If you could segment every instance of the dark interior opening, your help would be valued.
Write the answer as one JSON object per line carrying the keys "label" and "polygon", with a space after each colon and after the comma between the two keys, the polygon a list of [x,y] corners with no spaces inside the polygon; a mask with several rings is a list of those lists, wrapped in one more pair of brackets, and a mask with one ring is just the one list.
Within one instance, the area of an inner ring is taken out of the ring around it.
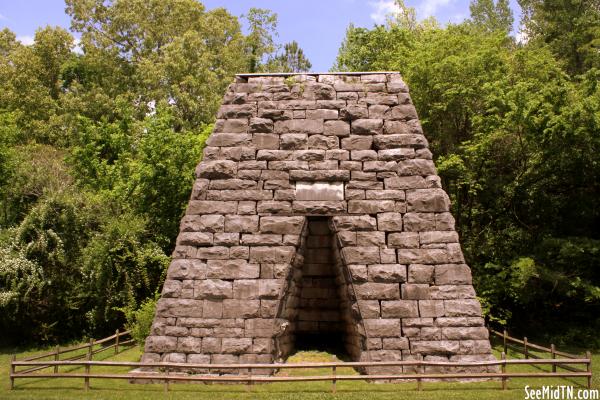
{"label": "dark interior opening", "polygon": [[329,352],[344,360],[357,360],[360,356],[361,340],[357,332],[358,316],[354,315],[352,309],[353,300],[350,295],[349,278],[340,256],[335,234],[330,228],[329,217],[308,217],[297,256],[290,275],[284,303],[280,311],[280,317],[287,320],[289,324],[287,331],[278,340],[279,358],[284,360],[295,351],[308,350],[316,350]]}

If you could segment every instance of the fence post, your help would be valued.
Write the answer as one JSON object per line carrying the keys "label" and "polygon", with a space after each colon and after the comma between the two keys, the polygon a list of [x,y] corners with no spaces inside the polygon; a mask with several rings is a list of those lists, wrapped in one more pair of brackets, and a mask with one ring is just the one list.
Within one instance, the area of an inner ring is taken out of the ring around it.
{"label": "fence post", "polygon": [[586,358],[588,359],[587,366],[587,372],[591,375],[588,375],[587,380],[587,388],[590,389],[591,389],[592,379],[591,372],[592,374],[592,364],[591,366],[592,358],[590,350],[586,351]]}
{"label": "fence post", "polygon": [[14,383],[15,379],[13,376],[13,375],[15,372],[15,367],[14,363],[16,360],[16,356],[14,353],[11,357],[9,372],[10,382],[10,390],[13,390],[14,388]]}
{"label": "fence post", "polygon": [[167,366],[165,366],[165,374],[164,389],[165,393],[169,391],[169,381],[168,377],[169,373],[169,367]]}
{"label": "fence post", "polygon": [[506,372],[506,353],[502,352],[501,356],[502,362],[501,369],[502,375],[503,373],[502,380],[502,390],[506,390],[507,388],[507,377],[503,375],[507,373]]}
{"label": "fence post", "polygon": [[[57,345],[55,349],[54,361],[59,361],[59,355],[60,347]],[[57,365],[55,365],[54,368],[54,373],[57,374],[59,366]]]}
{"label": "fence post", "polygon": [[527,359],[529,358],[528,349],[528,342],[527,337],[524,337],[524,353],[525,359]]}
{"label": "fence post", "polygon": [[508,330],[504,329],[503,334],[503,350],[506,355],[508,351],[507,346],[507,335],[508,337],[507,331]]}
{"label": "fence post", "polygon": [[[418,375],[421,373],[425,373],[425,367],[424,365],[420,365],[416,367],[417,375]],[[417,390],[420,391],[422,390],[422,380],[419,376],[417,379]]]}
{"label": "fence post", "polygon": [[[246,387],[246,391],[251,391],[252,379],[252,368],[248,368],[248,378]],[[241,374],[241,371],[240,372]]]}
{"label": "fence post", "polygon": [[[551,358],[553,359],[557,358],[556,357],[555,351],[556,351],[554,343],[553,345],[552,343],[550,348],[551,350]],[[554,374],[557,370],[557,368],[556,364],[552,364],[552,371]]]}
{"label": "fence post", "polygon": [[336,394],[336,384],[337,378],[336,380],[337,372],[337,368],[335,364],[333,367],[332,365],[332,372],[333,376],[332,383],[332,393],[335,394]]}
{"label": "fence post", "polygon": [[118,353],[120,334],[119,329],[117,329],[115,333],[116,337],[115,338],[115,349],[114,354],[117,355]]}
{"label": "fence post", "polygon": [[[85,368],[85,375],[84,381],[85,389],[86,391],[90,389],[90,380],[89,376],[90,372],[90,365],[86,363]],[[91,361],[92,360],[92,356],[94,341],[93,337],[89,343],[88,347],[87,356],[87,361]]]}

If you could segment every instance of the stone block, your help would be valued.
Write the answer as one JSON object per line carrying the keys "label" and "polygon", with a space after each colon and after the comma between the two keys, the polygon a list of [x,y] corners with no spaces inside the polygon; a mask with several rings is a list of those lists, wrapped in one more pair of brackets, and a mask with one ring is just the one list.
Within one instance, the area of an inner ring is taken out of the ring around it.
{"label": "stone block", "polygon": [[246,353],[251,351],[252,343],[252,338],[222,338],[222,352],[226,354],[239,354]]}
{"label": "stone block", "polygon": [[154,336],[150,335],[146,340],[145,345],[145,351],[153,353],[160,353],[171,352],[176,351],[177,347],[177,337],[161,336]]}
{"label": "stone block", "polygon": [[[330,135],[344,137],[350,135],[350,126],[347,122],[343,121],[339,121],[326,121],[324,124],[324,130],[323,135]],[[333,111],[336,113],[337,115],[337,111]],[[329,110],[332,111],[334,110]]]}
{"label": "stone block", "polygon": [[489,332],[486,327],[480,326],[482,327],[452,327],[442,328],[442,339],[449,340],[482,340],[489,339]]}
{"label": "stone block", "polygon": [[233,298],[233,289],[232,282],[216,279],[207,279],[205,280],[200,280],[195,282],[194,287],[194,297],[197,299],[218,299]]}
{"label": "stone block", "polygon": [[164,318],[173,317],[202,317],[203,303],[197,300],[187,299],[161,298],[158,302],[156,308],[156,315]]}
{"label": "stone block", "polygon": [[399,232],[397,233],[392,233],[388,235],[388,246],[391,248],[405,249],[408,248],[419,248],[419,234],[415,232]]}
{"label": "stone block", "polygon": [[431,299],[471,299],[475,298],[475,292],[472,285],[442,285],[440,286],[432,286],[430,291]]}
{"label": "stone block", "polygon": [[400,298],[399,288],[399,284],[389,283],[378,283],[366,282],[364,283],[358,283],[354,284],[356,292],[358,298],[364,300],[395,300]]}
{"label": "stone block", "polygon": [[396,337],[400,336],[401,332],[401,327],[399,319],[364,319],[363,321],[369,337]]}
{"label": "stone block", "polygon": [[233,161],[227,160],[214,160],[212,161],[204,161],[199,164],[196,170],[196,175],[198,178],[215,179],[222,179],[235,178],[237,173],[237,163]]}
{"label": "stone block", "polygon": [[395,202],[391,200],[349,200],[348,203],[348,212],[352,214],[374,214],[387,212],[391,212],[395,211]]}
{"label": "stone block", "polygon": [[250,133],[269,133],[273,131],[274,125],[273,121],[271,119],[261,118],[251,118],[249,128]]}
{"label": "stone block", "polygon": [[337,216],[333,217],[333,222],[334,226],[337,231],[345,230],[354,231],[372,231],[377,229],[376,219],[370,216],[363,215],[359,216]]}
{"label": "stone block", "polygon": [[291,262],[292,258],[296,252],[295,246],[282,246],[274,248],[264,247],[252,247],[250,250],[250,262],[259,264],[260,263],[276,264],[283,263],[287,263]]}
{"label": "stone block", "polygon": [[482,315],[480,303],[477,299],[462,299],[458,300],[445,300],[444,305],[447,317],[459,317],[463,316],[472,317],[478,317]]}
{"label": "stone block", "polygon": [[383,349],[388,350],[408,350],[409,348],[409,342],[407,338],[403,337],[397,337],[395,338],[383,338]]}
{"label": "stone block", "polygon": [[259,217],[255,215],[248,216],[228,215],[225,218],[224,226],[225,232],[237,232],[250,233],[258,231],[259,221]]}
{"label": "stone block", "polygon": [[169,267],[167,275],[167,279],[177,279],[181,280],[186,279],[204,279],[206,276],[206,272],[207,268],[206,263],[196,259],[176,259],[171,262]]}
{"label": "stone block", "polygon": [[441,189],[416,189],[414,190],[407,190],[407,206],[409,212],[447,212],[450,206],[450,202],[446,193]]}
{"label": "stone block", "polygon": [[177,351],[184,353],[202,353],[202,339],[194,337],[179,337],[177,344]]}
{"label": "stone block", "polygon": [[254,318],[259,316],[260,302],[259,300],[249,300],[245,299],[241,300],[235,299],[224,299],[223,302],[223,318]]}
{"label": "stone block", "polygon": [[339,110],[339,114],[340,118],[344,120],[349,120],[368,119],[368,109],[366,106],[358,105],[349,105]]}
{"label": "stone block", "polygon": [[419,317],[418,302],[413,300],[397,300],[395,301],[381,301],[381,307],[382,317],[387,318],[415,318]]}
{"label": "stone block", "polygon": [[[371,150],[373,142],[373,136],[364,136],[352,135],[341,140],[341,145],[342,149],[351,150]],[[375,160],[377,156],[375,153]]]}
{"label": "stone block", "polygon": [[368,272],[369,280],[375,282],[392,282],[401,283],[406,282],[407,276],[407,272],[406,265],[396,264],[375,264],[368,266]]}
{"label": "stone block", "polygon": [[436,223],[435,218],[435,214],[429,213],[419,213],[407,212],[403,217],[404,229],[405,231],[414,232],[427,231],[435,229]]}
{"label": "stone block", "polygon": [[285,234],[300,234],[301,231],[304,225],[305,219],[304,217],[260,217],[260,233]]}
{"label": "stone block", "polygon": [[392,232],[395,231],[402,231],[402,214],[393,212],[388,212],[384,213],[377,213],[377,225],[379,230],[382,231]]}
{"label": "stone block", "polygon": [[448,355],[455,354],[459,352],[459,341],[412,341],[411,344],[411,351],[413,354],[418,353],[425,355],[434,355],[443,354]]}
{"label": "stone block", "polygon": [[464,264],[444,264],[435,266],[435,281],[436,285],[468,285],[472,283],[472,280],[470,268]]}
{"label": "stone block", "polygon": [[425,300],[430,298],[429,291],[429,284],[418,284],[406,283],[401,285],[401,292],[402,299],[413,300]]}
{"label": "stone block", "polygon": [[414,264],[408,266],[408,283],[428,284],[432,284],[434,281],[434,273],[435,267],[432,265]]}
{"label": "stone block", "polygon": [[280,139],[279,135],[275,134],[265,133],[255,133],[253,135],[252,142],[253,146],[257,149],[272,149],[276,150],[279,149],[280,143]]}
{"label": "stone block", "polygon": [[380,255],[378,247],[346,247],[342,249],[342,254],[346,264],[357,264],[361,263],[376,264],[380,262]]}
{"label": "stone block", "polygon": [[420,317],[435,317],[433,318],[441,317],[445,316],[444,301],[442,300],[419,300],[419,313]]}
{"label": "stone block", "polygon": [[351,122],[351,130],[352,134],[365,135],[377,135],[382,133],[383,129],[383,119],[357,119]]}
{"label": "stone block", "polygon": [[420,243],[423,244],[446,243],[458,243],[458,234],[453,231],[432,231],[428,232],[419,232],[420,239]]}
{"label": "stone block", "polygon": [[208,266],[207,277],[213,279],[251,279],[258,278],[260,274],[259,271],[261,267],[257,264],[252,263],[252,249],[251,251],[251,264],[247,260],[241,259],[215,260],[208,260],[207,264]]}

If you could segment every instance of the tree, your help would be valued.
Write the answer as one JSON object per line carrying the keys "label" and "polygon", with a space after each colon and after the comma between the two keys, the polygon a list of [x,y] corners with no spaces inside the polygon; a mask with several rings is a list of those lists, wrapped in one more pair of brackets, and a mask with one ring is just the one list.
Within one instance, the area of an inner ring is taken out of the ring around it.
{"label": "tree", "polygon": [[168,104],[174,109],[177,130],[195,128],[212,120],[222,93],[245,62],[244,39],[237,19],[223,9],[217,9],[206,12],[202,4],[194,0],[129,0],[115,1],[93,0],[67,0],[67,13],[72,17],[72,29],[81,33],[81,40],[84,56],[76,69],[91,72],[79,74],[93,76],[93,80],[85,84],[88,90],[112,103],[103,108],[116,108],[113,99],[135,105],[136,118],[143,119],[157,103]]}
{"label": "tree", "polygon": [[484,0],[472,0],[469,7],[470,8],[471,18],[474,24],[490,32],[498,30],[506,32],[511,32],[514,19],[509,3],[507,0]]}
{"label": "tree", "polygon": [[526,34],[530,40],[548,45],[559,59],[563,60],[565,64],[565,70],[570,74],[574,75],[583,73],[591,68],[600,67],[600,2],[596,0],[518,0],[523,12],[523,21]]}
{"label": "tree", "polygon": [[268,61],[266,68],[270,72],[305,72],[309,71],[312,65],[296,41],[293,41],[284,45],[284,50],[283,54],[278,55]]}
{"label": "tree", "polygon": [[267,57],[276,50],[276,46],[273,37],[276,33],[278,19],[277,14],[265,9],[255,8],[251,8],[245,17],[249,26],[249,33],[246,38],[246,51],[248,59],[248,72],[253,73],[261,71]]}

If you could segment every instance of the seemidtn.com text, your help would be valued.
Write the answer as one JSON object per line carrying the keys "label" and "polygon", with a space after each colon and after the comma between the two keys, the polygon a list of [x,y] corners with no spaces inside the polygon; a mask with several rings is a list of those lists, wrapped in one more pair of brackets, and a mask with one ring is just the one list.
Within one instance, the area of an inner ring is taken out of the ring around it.
{"label": "seemidtn.com text", "polygon": [[576,389],[572,386],[563,385],[551,386],[543,386],[540,388],[533,388],[528,385],[524,387],[525,393],[525,400],[581,400],[579,399],[587,400],[600,399],[600,393],[598,389]]}

